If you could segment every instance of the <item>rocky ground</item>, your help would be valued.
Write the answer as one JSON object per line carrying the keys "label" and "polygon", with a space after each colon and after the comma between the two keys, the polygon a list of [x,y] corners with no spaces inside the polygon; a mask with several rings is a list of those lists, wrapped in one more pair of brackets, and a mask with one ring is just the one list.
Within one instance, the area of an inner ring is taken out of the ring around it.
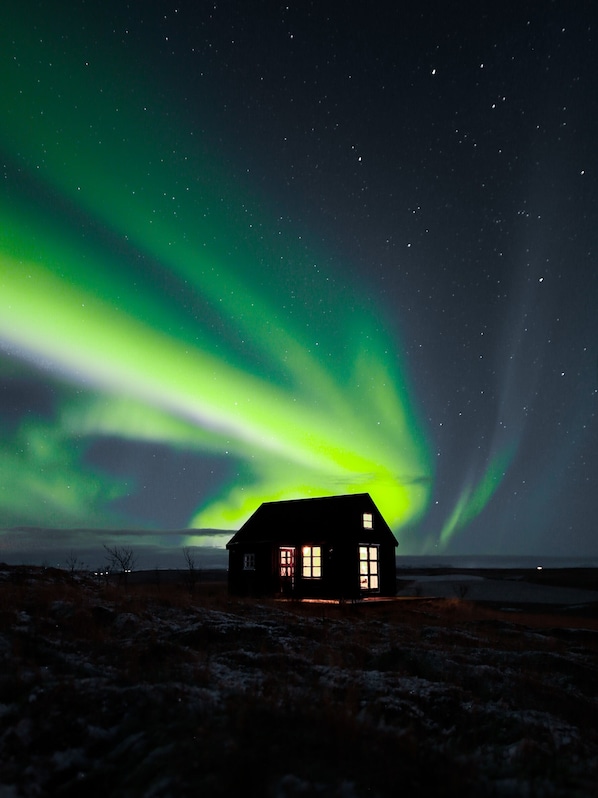
{"label": "rocky ground", "polygon": [[409,578],[399,583],[407,598],[368,604],[310,604],[228,598],[224,583],[150,580],[117,584],[52,569],[0,566],[0,797],[15,796],[323,796],[598,796],[598,622],[594,605],[523,605],[472,600],[462,580],[444,579],[458,594],[430,598]]}

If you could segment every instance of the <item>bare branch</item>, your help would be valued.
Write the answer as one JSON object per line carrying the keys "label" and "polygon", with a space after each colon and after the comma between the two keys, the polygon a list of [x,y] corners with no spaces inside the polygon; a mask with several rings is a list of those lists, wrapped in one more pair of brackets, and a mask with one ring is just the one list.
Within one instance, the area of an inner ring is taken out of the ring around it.
{"label": "bare branch", "polygon": [[108,560],[110,570],[119,571],[121,576],[126,581],[127,575],[135,569],[136,565],[136,559],[132,547],[120,546],[115,546],[111,547],[104,544],[104,548],[106,552],[106,559]]}
{"label": "bare branch", "polygon": [[195,555],[191,547],[183,547],[183,554],[187,566],[187,570],[185,576],[185,583],[190,593],[193,593],[194,589],[199,577]]}

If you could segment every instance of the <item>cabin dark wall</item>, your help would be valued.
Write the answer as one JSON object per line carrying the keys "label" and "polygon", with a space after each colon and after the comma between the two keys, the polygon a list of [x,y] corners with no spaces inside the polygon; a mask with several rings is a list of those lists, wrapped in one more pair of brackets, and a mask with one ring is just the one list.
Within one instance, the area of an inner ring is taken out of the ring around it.
{"label": "cabin dark wall", "polygon": [[[229,559],[228,582],[229,592],[233,595],[258,597],[264,595],[271,595],[276,593],[278,589],[276,578],[277,570],[273,568],[271,552],[272,548],[271,543],[254,543],[249,545],[241,546],[229,550]],[[244,554],[253,554],[255,558],[255,568],[249,571],[244,568]]]}
{"label": "cabin dark wall", "polygon": [[[330,598],[352,600],[363,595],[359,582],[359,542],[332,545],[310,541],[310,545],[320,545],[322,549],[322,576],[318,579],[303,578],[301,564],[300,545],[296,545],[295,576],[292,584],[281,579],[279,553],[280,546],[292,546],[289,542],[273,543],[246,543],[229,549],[228,591],[233,595],[248,596],[285,595],[298,598]],[[394,595],[396,591],[396,570],[394,545],[380,543],[380,560],[379,564],[380,588],[374,595]],[[244,569],[244,557],[247,553],[255,556],[255,567],[252,571]]]}
{"label": "cabin dark wall", "polygon": [[392,596],[396,595],[397,587],[395,547],[387,544],[381,544],[380,549],[380,572],[381,586],[380,595],[387,596]]}

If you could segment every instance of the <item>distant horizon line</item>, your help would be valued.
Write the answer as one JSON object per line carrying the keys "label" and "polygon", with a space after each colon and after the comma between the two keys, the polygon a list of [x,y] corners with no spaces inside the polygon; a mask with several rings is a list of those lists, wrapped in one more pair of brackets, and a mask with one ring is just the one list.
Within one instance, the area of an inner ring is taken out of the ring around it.
{"label": "distant horizon line", "polygon": [[[542,559],[529,555],[520,556],[514,555],[478,555],[474,558],[470,555],[447,555],[442,558],[437,558],[433,555],[406,555],[404,559],[410,559],[411,563],[402,563],[403,568],[417,570],[417,565],[440,569],[445,568],[451,563],[463,570],[482,570],[493,561],[495,568],[499,561],[503,568],[516,570],[534,568],[538,570],[588,568],[598,568],[598,556],[563,557],[557,556],[546,557]],[[93,573],[97,570],[81,562],[76,566],[68,564],[52,564],[27,561],[9,562],[0,556],[0,568],[30,568],[53,569],[78,573]],[[132,573],[183,572],[189,570],[189,565],[182,562],[181,566],[166,565],[145,566],[132,569]],[[203,573],[229,570],[224,555],[220,562],[213,562],[203,565],[199,562],[194,569],[199,573]],[[396,565],[399,571],[401,564],[397,556]],[[118,575],[119,570],[112,570],[111,575]]]}

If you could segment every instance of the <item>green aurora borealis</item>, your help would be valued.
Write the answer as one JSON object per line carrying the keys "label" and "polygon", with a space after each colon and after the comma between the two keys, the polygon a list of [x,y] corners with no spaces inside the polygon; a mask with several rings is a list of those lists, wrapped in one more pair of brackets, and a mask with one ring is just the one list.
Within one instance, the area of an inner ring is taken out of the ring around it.
{"label": "green aurora borealis", "polygon": [[[231,477],[206,493],[198,479],[196,510],[185,520],[189,529],[234,529],[265,500],[368,491],[394,530],[412,528],[426,513],[434,486],[434,456],[396,335],[387,333],[388,309],[374,304],[349,266],[341,273],[336,256],[259,194],[251,173],[241,182],[227,165],[227,157],[209,124],[210,89],[197,94],[204,125],[199,129],[175,93],[168,94],[158,75],[144,72],[144,62],[126,61],[119,48],[76,39],[76,22],[49,12],[33,27],[25,12],[0,34],[3,55],[0,141],[6,175],[0,201],[0,333],[6,374],[20,361],[53,385],[52,414],[25,414],[13,428],[5,424],[0,460],[2,525],[135,527],[142,522],[120,511],[118,501],[141,487],[88,461],[85,453],[98,438],[153,442],[178,450],[229,458]],[[482,476],[465,490],[442,530],[404,544],[415,552],[446,542],[482,509],[502,479],[510,458],[499,452]]]}

